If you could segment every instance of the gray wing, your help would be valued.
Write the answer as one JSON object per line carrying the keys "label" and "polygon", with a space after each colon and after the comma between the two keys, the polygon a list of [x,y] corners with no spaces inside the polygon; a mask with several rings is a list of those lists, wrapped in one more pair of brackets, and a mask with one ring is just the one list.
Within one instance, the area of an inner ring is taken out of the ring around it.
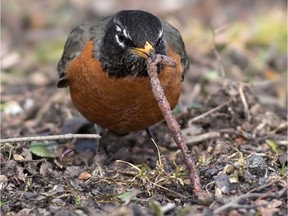
{"label": "gray wing", "polygon": [[182,62],[183,68],[182,78],[183,80],[186,73],[189,69],[189,60],[188,56],[186,52],[185,46],[180,33],[177,29],[170,24],[163,20],[162,21],[163,29],[166,41],[167,41],[168,45],[172,48],[174,52],[180,55],[181,59],[181,64]]}
{"label": "gray wing", "polygon": [[58,61],[57,69],[59,77],[57,85],[58,89],[59,88],[67,87],[69,84],[68,79],[66,75],[66,68],[69,62],[73,60],[74,58],[80,54],[86,43],[88,41],[92,39],[94,40],[95,44],[100,45],[98,44],[102,37],[103,28],[104,28],[107,18],[100,17],[98,18],[94,18],[93,21],[88,21],[81,24],[72,30],[69,35],[65,44],[63,53],[61,58],[59,62]]}

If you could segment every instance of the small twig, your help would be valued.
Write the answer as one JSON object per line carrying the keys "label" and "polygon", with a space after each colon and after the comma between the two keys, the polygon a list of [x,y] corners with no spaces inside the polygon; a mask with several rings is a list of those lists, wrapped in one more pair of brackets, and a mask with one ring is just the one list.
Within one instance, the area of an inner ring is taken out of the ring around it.
{"label": "small twig", "polygon": [[232,100],[231,99],[227,101],[228,102],[223,103],[212,109],[208,111],[207,112],[195,117],[194,118],[189,120],[188,124],[190,125],[195,122],[200,120],[201,119],[205,118],[211,114],[219,110],[228,105],[229,105],[229,102],[230,104]]}
{"label": "small twig", "polygon": [[238,125],[236,129],[238,130],[236,132],[240,133],[241,136],[248,140],[251,140],[255,138],[254,136],[253,138],[253,134],[250,133],[245,131],[239,126]]}
{"label": "small twig", "polygon": [[240,83],[238,91],[239,91],[240,98],[243,104],[245,112],[247,116],[248,121],[249,123],[251,119],[251,115],[249,109],[249,108],[244,92],[244,88],[242,88],[246,85],[241,83]]}
{"label": "small twig", "polygon": [[264,185],[262,185],[253,189],[248,192],[249,193],[251,193],[255,191],[259,191],[264,189],[280,181],[284,179],[284,177],[280,177],[280,179],[277,179],[268,183]]}
{"label": "small twig", "polygon": [[36,161],[36,163],[45,161],[46,160],[44,157],[43,159],[33,160],[34,159],[30,160],[24,160],[26,159],[22,160],[17,160],[17,162],[22,163],[35,163]]}
{"label": "small twig", "polygon": [[187,145],[192,145],[192,144],[201,142],[207,140],[220,137],[221,134],[220,133],[215,131],[213,131],[203,134],[198,135],[190,138],[186,140]]}
{"label": "small twig", "polygon": [[213,50],[214,54],[216,57],[219,65],[220,73],[221,77],[224,78],[225,78],[226,73],[224,68],[222,59],[217,49],[216,48],[216,32],[212,24],[210,24],[210,28],[212,32],[213,44]]}
{"label": "small twig", "polygon": [[288,123],[286,122],[281,123],[275,130],[274,128],[274,130],[269,132],[269,134],[275,134],[280,131],[285,130],[287,130],[288,126]]}
{"label": "small twig", "polygon": [[[231,199],[230,197],[229,202],[218,208],[213,211],[214,214],[218,214],[230,208],[246,208],[250,206],[248,205],[241,205],[237,203],[241,201],[241,200],[249,198],[261,198],[265,197],[280,198],[278,197],[283,195],[283,194],[287,189],[287,187],[283,187],[280,194],[277,192],[272,193],[272,191],[271,190],[266,193],[253,193],[251,192],[261,190],[268,187],[277,182],[278,182],[285,178],[283,177],[279,179],[278,179],[267,184],[256,188],[252,190],[245,194],[240,195]],[[254,208],[261,207],[260,205],[255,205]]]}
{"label": "small twig", "polygon": [[[261,207],[258,205],[244,205],[237,203],[244,199],[251,198],[258,198],[264,195],[263,193],[245,193],[247,194],[243,194],[236,197],[232,198],[229,199],[229,202],[218,208],[213,211],[213,214],[217,215],[218,214],[228,209],[233,208],[254,208]],[[269,193],[269,197],[274,197],[274,195]]]}
{"label": "small twig", "polygon": [[276,140],[276,142],[278,145],[285,146],[287,147],[288,145],[288,141],[286,140]]}
{"label": "small twig", "polygon": [[158,146],[153,138],[151,138],[151,139],[153,143],[156,148],[158,156],[159,166],[162,167],[163,167],[161,158],[161,154]]}
{"label": "small twig", "polygon": [[220,129],[216,131],[220,133],[223,134],[232,134],[236,133],[235,129],[233,128],[223,128],[225,129]]}
{"label": "small twig", "polygon": [[253,88],[260,87],[269,87],[273,84],[275,84],[279,83],[279,80],[275,79],[276,80],[267,80],[255,81],[247,83],[245,84],[251,88],[252,86]]}
{"label": "small twig", "polygon": [[130,166],[139,172],[141,172],[141,169],[139,168],[135,165],[133,165],[133,164],[126,161],[120,160],[116,160],[116,163],[122,163],[126,164]]}
{"label": "small twig", "polygon": [[153,182],[148,179],[149,183],[150,183],[157,187],[165,190],[169,192],[171,192],[178,195],[178,196],[182,198],[187,199],[187,197],[175,191],[171,190],[170,189],[165,187]]}
{"label": "small twig", "polygon": [[157,55],[154,61],[150,58],[148,60],[147,69],[150,80],[152,91],[160,109],[164,117],[174,140],[178,146],[182,153],[184,161],[188,169],[189,173],[189,177],[190,181],[193,186],[194,190],[197,194],[201,192],[201,188],[200,179],[197,173],[196,167],[194,162],[190,156],[189,157],[190,152],[187,146],[184,141],[183,137],[181,133],[179,125],[176,120],[172,113],[170,105],[165,95],[162,87],[158,78],[157,69],[157,64],[160,63],[170,66],[175,66],[175,62],[167,56]]}
{"label": "small twig", "polygon": [[26,137],[11,138],[5,139],[0,139],[0,143],[12,143],[23,142],[38,141],[55,140],[59,140],[76,139],[74,138],[81,139],[100,139],[101,137],[100,135],[96,134],[63,134],[59,135],[54,135],[44,136]]}
{"label": "small twig", "polygon": [[215,183],[215,179],[214,181],[207,183],[205,187],[206,192],[209,196],[210,197],[214,196],[210,194],[212,193],[209,192],[209,188],[210,190]]}
{"label": "small twig", "polygon": [[[220,137],[221,133],[217,131],[213,131],[209,132],[202,134],[197,135],[189,137],[190,138],[186,138],[186,142],[187,146],[190,146],[196,143],[198,143],[211,139]],[[172,143],[171,147],[176,147],[175,143],[174,146]]]}
{"label": "small twig", "polygon": [[[265,119],[263,120],[262,121],[262,122],[256,126],[252,132],[252,136],[255,137],[257,136],[257,133],[267,126],[269,123],[268,124],[268,120]],[[248,120],[249,122],[249,119]]]}

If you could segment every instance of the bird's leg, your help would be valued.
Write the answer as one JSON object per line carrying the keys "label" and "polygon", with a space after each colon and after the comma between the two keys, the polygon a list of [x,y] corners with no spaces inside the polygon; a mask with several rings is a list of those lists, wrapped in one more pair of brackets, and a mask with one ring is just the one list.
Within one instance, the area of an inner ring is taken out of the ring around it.
{"label": "bird's leg", "polygon": [[155,136],[154,136],[152,131],[150,127],[148,127],[144,130],[146,130],[146,132],[150,139],[155,140]]}
{"label": "bird's leg", "polygon": [[[102,131],[102,127],[96,124],[94,124],[95,133],[100,135]],[[96,148],[96,156],[99,149],[100,139],[97,139],[95,144]]]}

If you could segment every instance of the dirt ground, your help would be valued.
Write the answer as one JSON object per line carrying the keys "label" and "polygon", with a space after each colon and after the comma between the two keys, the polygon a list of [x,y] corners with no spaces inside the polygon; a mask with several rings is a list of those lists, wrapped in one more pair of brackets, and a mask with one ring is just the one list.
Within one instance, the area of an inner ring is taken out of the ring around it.
{"label": "dirt ground", "polygon": [[[59,141],[1,142],[0,161],[1,165],[0,186],[1,197],[0,201],[1,215],[153,215],[236,215],[287,215],[287,168],[288,164],[287,145],[287,1],[249,0],[193,1],[156,1],[148,0],[144,2],[128,0],[114,1],[68,1],[4,0],[1,7],[1,139],[54,135],[70,133],[94,134],[94,125],[83,118],[74,107],[70,98],[69,89],[56,89],[57,78],[56,65],[61,55],[66,38],[70,30],[89,14],[107,15],[122,9],[136,8],[149,11],[164,18],[178,28],[182,34],[191,63],[190,69],[183,82],[181,98],[174,112],[199,173],[203,190],[208,196],[200,198],[193,194],[181,154],[173,140],[164,121],[152,127],[157,144],[151,141],[144,130],[121,136],[104,131],[98,151],[95,146],[96,139],[71,139]],[[73,151],[61,157],[69,148]]]}

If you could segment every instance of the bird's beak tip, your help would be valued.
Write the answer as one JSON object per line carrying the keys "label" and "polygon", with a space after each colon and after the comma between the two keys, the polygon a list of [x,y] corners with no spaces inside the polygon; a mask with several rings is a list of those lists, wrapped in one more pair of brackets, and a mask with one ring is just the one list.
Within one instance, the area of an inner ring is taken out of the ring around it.
{"label": "bird's beak tip", "polygon": [[149,59],[150,57],[152,61],[155,61],[156,57],[156,54],[154,50],[150,52]]}
{"label": "bird's beak tip", "polygon": [[146,58],[150,58],[154,61],[156,57],[156,54],[154,49],[152,45],[147,41],[146,42],[144,46],[144,48],[133,48],[132,51],[134,51],[138,56],[148,59]]}

